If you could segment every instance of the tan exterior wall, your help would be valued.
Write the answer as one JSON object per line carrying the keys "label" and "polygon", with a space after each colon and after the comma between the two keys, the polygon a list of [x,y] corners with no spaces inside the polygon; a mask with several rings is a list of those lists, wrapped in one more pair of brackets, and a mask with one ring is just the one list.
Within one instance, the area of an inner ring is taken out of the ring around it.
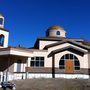
{"label": "tan exterior wall", "polygon": [[[65,44],[58,45],[54,47],[49,48],[48,51],[49,52],[43,52],[37,51],[39,52],[33,52],[33,53],[32,57],[37,56],[44,56],[45,58],[44,67],[52,67],[52,57],[49,57],[48,59],[48,54],[52,53],[50,52],[57,49],[65,48],[63,47],[71,46],[75,48],[80,49],[86,52],[88,51],[86,50],[81,48],[68,43],[63,43]],[[68,51],[64,51],[62,52],[61,52],[55,55],[55,67],[58,68],[59,68],[59,64],[60,58],[64,55],[69,53],[74,55],[79,59],[80,63],[80,68],[88,68],[88,56],[86,53],[84,56],[80,56],[74,53]],[[32,59],[29,58],[28,62],[29,60],[28,64],[29,62],[29,67],[30,65],[30,60]],[[50,43],[50,42],[45,41],[45,44]],[[44,43],[44,41],[41,41],[42,46]],[[54,43],[52,40],[51,44],[53,42]],[[42,47],[44,47],[43,45]],[[42,43],[43,43],[43,44],[42,45]]]}
{"label": "tan exterior wall", "polygon": [[10,51],[2,51],[1,53],[0,51],[0,55],[9,55],[10,53]]}
{"label": "tan exterior wall", "polygon": [[[49,30],[49,37],[66,37],[66,32],[63,30],[58,29],[56,30]],[[56,35],[57,30],[58,31],[60,31],[60,35]]]}
{"label": "tan exterior wall", "polygon": [[52,44],[57,42],[59,41],[39,41],[39,49],[41,50],[47,45]]}
{"label": "tan exterior wall", "polygon": [[55,55],[55,67],[59,68],[59,62],[61,57],[66,54],[73,54],[74,55],[79,59],[80,63],[80,68],[84,68],[88,67],[84,65],[84,57],[80,56],[69,51],[64,51]]}
{"label": "tan exterior wall", "polygon": [[30,56],[27,60],[27,67],[30,67],[30,64],[31,58]]}
{"label": "tan exterior wall", "polygon": [[12,73],[14,70],[14,61],[12,59],[10,62],[11,64],[9,68],[9,72]]}
{"label": "tan exterior wall", "polygon": [[88,54],[84,54],[84,56],[82,62],[83,64],[84,62],[84,64],[83,68],[87,68],[85,69],[89,68],[88,62],[89,64],[88,59]]}
{"label": "tan exterior wall", "polygon": [[25,56],[30,57],[28,56],[32,56],[32,52],[27,52],[16,50],[11,50],[10,53],[12,55]]}
{"label": "tan exterior wall", "polygon": [[33,52],[33,55],[32,56],[28,58],[28,66],[30,66],[31,57],[44,57],[45,61],[44,59],[44,67],[51,67],[52,63],[52,57],[48,59],[47,57],[48,53],[47,52],[43,52],[37,51],[39,52]]}
{"label": "tan exterior wall", "polygon": [[52,67],[52,57],[48,58],[46,58],[45,63],[45,67]]}
{"label": "tan exterior wall", "polygon": [[14,63],[14,72],[18,71],[17,70],[17,63]]}
{"label": "tan exterior wall", "polygon": [[90,51],[88,54],[88,66],[90,70]]}

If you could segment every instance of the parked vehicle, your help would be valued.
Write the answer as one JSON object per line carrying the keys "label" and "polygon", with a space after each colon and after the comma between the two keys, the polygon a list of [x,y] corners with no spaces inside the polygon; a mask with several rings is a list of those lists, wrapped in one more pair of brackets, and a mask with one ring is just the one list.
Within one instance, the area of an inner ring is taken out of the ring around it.
{"label": "parked vehicle", "polygon": [[4,90],[6,90],[6,88],[8,88],[14,90],[16,89],[16,85],[10,82],[1,82],[1,85]]}

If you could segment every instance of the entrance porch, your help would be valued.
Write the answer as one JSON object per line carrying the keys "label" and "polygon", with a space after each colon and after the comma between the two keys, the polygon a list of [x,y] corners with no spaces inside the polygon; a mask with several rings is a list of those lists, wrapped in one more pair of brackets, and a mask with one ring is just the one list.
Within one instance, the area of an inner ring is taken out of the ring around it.
{"label": "entrance porch", "polygon": [[23,56],[11,55],[4,55],[0,56],[0,82],[4,81],[8,81],[18,79],[25,79],[26,77],[25,66],[26,68],[27,64],[28,57]]}

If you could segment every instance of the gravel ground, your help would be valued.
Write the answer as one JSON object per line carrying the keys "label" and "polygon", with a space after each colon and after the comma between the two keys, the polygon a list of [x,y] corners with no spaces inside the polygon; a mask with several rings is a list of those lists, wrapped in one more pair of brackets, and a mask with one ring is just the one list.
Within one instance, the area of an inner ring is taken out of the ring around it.
{"label": "gravel ground", "polygon": [[[23,80],[11,81],[14,82],[16,85],[16,90],[90,90],[90,80],[75,79],[29,79],[27,80]],[[2,90],[1,88],[0,90]]]}

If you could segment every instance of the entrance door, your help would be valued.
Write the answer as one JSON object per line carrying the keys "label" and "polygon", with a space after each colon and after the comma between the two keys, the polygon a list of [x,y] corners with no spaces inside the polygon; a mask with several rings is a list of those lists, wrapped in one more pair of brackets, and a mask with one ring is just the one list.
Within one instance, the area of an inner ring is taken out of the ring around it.
{"label": "entrance door", "polygon": [[65,63],[65,72],[68,73],[74,73],[74,64],[73,60],[66,60]]}
{"label": "entrance door", "polygon": [[18,60],[17,63],[17,72],[21,72],[21,62],[22,64],[21,60]]}

